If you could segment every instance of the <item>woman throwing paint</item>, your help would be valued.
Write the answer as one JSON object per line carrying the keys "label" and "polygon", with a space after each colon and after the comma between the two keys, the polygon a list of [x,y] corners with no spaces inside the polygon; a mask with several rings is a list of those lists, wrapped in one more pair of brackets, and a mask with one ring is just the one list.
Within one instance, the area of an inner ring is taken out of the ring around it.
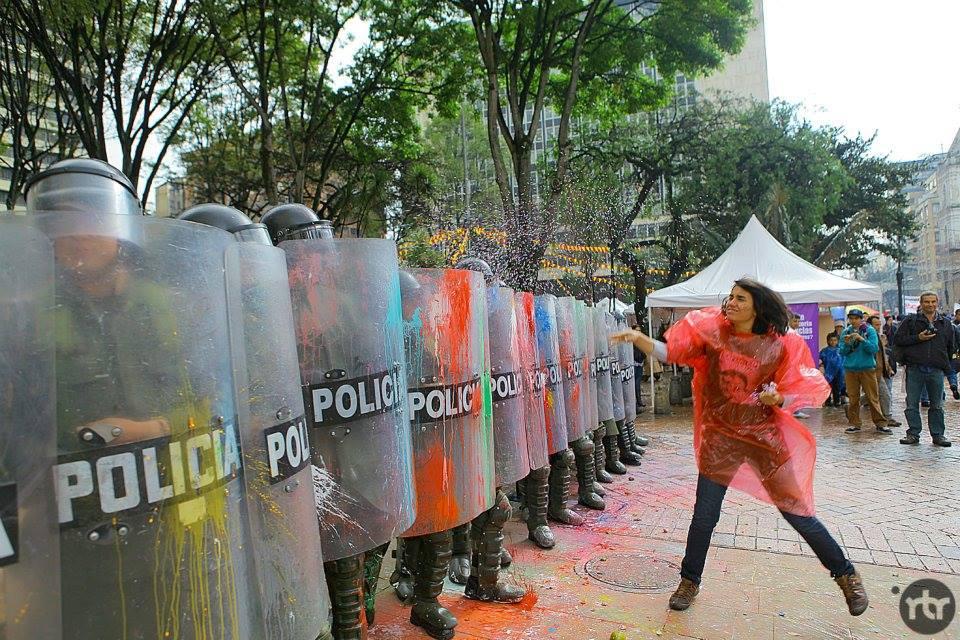
{"label": "woman throwing paint", "polygon": [[810,432],[791,415],[791,406],[821,406],[831,389],[814,365],[809,350],[801,336],[786,331],[790,312],[779,294],[751,279],[737,280],[721,307],[690,312],[667,332],[663,343],[634,330],[619,333],[614,338],[631,343],[659,360],[694,367],[694,448],[699,471],[695,506],[681,569],[681,583],[668,602],[673,610],[686,610],[697,596],[713,529],[717,523],[727,488],[732,486],[775,505],[816,554],[843,591],[851,615],[861,615],[869,602],[860,576],[821,522],[814,515],[813,484],[816,444]]}

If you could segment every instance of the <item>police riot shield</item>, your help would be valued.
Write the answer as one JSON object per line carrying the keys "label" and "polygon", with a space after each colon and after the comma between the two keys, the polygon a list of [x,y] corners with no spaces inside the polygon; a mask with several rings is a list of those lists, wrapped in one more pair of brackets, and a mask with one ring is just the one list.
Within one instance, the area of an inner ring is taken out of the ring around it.
{"label": "police riot shield", "polygon": [[596,363],[596,352],[594,338],[594,318],[593,309],[581,302],[581,312],[584,318],[585,363],[584,367],[587,395],[588,399],[587,406],[589,414],[587,424],[588,432],[596,429],[599,424],[598,395],[597,379],[598,373]]}
{"label": "police riot shield", "polygon": [[57,486],[61,555],[62,623],[74,639],[133,638],[252,638],[266,632],[254,568],[237,421],[238,407],[233,379],[224,269],[226,249],[236,243],[230,233],[185,222],[129,215],[37,213],[28,218],[54,242],[58,460],[54,475]]}
{"label": "police riot shield", "polygon": [[418,506],[416,522],[402,535],[412,537],[446,530],[468,522],[492,506],[496,487],[493,432],[489,418],[492,403],[489,375],[485,368],[486,332],[486,297],[483,276],[478,272],[450,269],[411,269],[404,272],[414,281],[403,289],[408,386],[407,416],[411,423],[415,462],[415,478]]}
{"label": "police riot shield", "polygon": [[545,428],[548,444],[548,453],[553,454],[568,448],[566,413],[564,402],[563,377],[560,360],[559,331],[557,311],[558,299],[549,293],[535,296],[536,337],[538,348],[539,366],[544,380],[544,406]]}
{"label": "police riot shield", "polygon": [[[620,344],[621,350],[621,361],[620,366],[623,385],[623,401],[625,421],[632,422],[636,417],[636,393],[634,375],[635,375],[634,362],[633,347],[632,343],[625,342]],[[627,329],[627,325],[625,321],[621,321],[617,330],[622,331]]]}
{"label": "police riot shield", "polygon": [[497,486],[503,486],[525,477],[530,469],[524,420],[524,405],[522,383],[523,367],[518,318],[515,307],[514,290],[507,287],[491,286],[487,288],[487,311],[491,372],[492,412],[494,436],[496,479]]}
{"label": "police riot shield", "polygon": [[519,343],[524,374],[523,378],[524,390],[523,398],[530,469],[541,469],[549,464],[548,444],[544,422],[544,377],[538,363],[538,354],[536,336],[536,322],[534,296],[529,292],[516,292],[515,297],[519,331]]}
{"label": "police riot shield", "polygon": [[229,312],[234,316],[235,340],[234,381],[238,388],[239,410],[239,431],[250,520],[251,542],[267,637],[312,640],[329,630],[327,615],[330,604],[323,572],[321,546],[313,488],[309,434],[304,413],[286,262],[283,250],[268,245],[239,242],[228,248],[226,255]]}
{"label": "police riot shield", "polygon": [[558,298],[557,305],[558,330],[561,365],[563,376],[563,391],[568,443],[583,437],[586,431],[585,399],[582,389],[583,376],[580,337],[582,330],[582,317],[577,311],[576,299],[570,296]]}
{"label": "police riot shield", "polygon": [[624,419],[623,387],[620,370],[621,352],[621,344],[613,342],[609,337],[620,330],[616,320],[612,314],[608,312],[606,315],[608,342],[610,351],[610,365],[611,389],[613,416],[614,420],[620,421]]}
{"label": "police riot shield", "polygon": [[415,505],[410,428],[404,412],[403,337],[396,248],[392,241],[375,239],[330,239],[290,240],[279,245],[286,252],[305,407],[314,466],[324,560],[329,561],[355,555],[377,547],[404,531],[414,521]]}
{"label": "police riot shield", "polygon": [[53,250],[46,237],[17,217],[5,216],[0,223],[0,380],[4,392],[0,396],[0,639],[15,640],[61,637],[59,559],[57,508],[52,472],[56,451],[54,346],[51,313],[53,309]]}
{"label": "police riot shield", "polygon": [[594,318],[594,337],[597,379],[597,395],[598,417],[599,422],[613,419],[613,412],[610,367],[610,346],[608,341],[607,318],[608,312],[595,306],[592,310]]}

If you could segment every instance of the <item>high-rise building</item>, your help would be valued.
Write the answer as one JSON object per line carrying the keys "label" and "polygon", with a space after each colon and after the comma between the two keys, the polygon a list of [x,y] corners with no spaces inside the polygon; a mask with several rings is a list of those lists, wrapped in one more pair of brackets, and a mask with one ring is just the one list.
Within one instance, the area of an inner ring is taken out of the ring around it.
{"label": "high-rise building", "polygon": [[741,51],[725,60],[721,69],[706,77],[695,79],[693,83],[697,94],[704,96],[720,93],[744,99],[766,102],[770,100],[769,89],[763,5],[763,0],[754,0],[753,7],[754,24],[747,34]]}
{"label": "high-rise building", "polygon": [[911,244],[911,253],[916,269],[916,279],[912,284],[921,289],[934,291],[939,294],[943,308],[952,310],[954,304],[960,302],[960,131],[958,131],[948,151],[929,158],[922,162],[915,181],[907,191],[909,211],[922,223],[919,238]]}

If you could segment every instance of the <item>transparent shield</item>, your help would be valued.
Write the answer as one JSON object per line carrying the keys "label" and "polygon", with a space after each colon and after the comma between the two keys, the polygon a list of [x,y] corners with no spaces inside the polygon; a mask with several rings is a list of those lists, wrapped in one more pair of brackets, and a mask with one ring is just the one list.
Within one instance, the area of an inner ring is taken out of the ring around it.
{"label": "transparent shield", "polygon": [[503,486],[525,477],[530,469],[524,420],[523,373],[521,342],[513,288],[492,286],[487,288],[487,311],[491,373],[492,411],[495,447],[495,458],[497,485]]}
{"label": "transparent shield", "polygon": [[517,292],[515,296],[519,327],[521,359],[524,371],[524,408],[530,469],[541,469],[549,464],[548,444],[544,422],[544,380],[538,361],[534,295],[529,292]]}
{"label": "transparent shield", "polygon": [[406,386],[403,373],[403,335],[396,250],[393,241],[369,239],[313,239],[282,242],[280,246],[286,253],[304,401],[316,476],[324,560],[329,561],[355,555],[377,547],[405,530],[414,520],[416,508],[410,429],[404,409]]}
{"label": "transparent shield", "polygon": [[494,443],[490,412],[492,403],[489,373],[486,369],[486,293],[482,275],[476,272],[450,269],[411,269],[404,272],[415,282],[403,290],[408,389],[407,416],[412,428],[415,462],[415,479],[418,503],[417,520],[403,535],[409,537],[446,530],[467,522],[492,506],[495,490]]}
{"label": "transparent shield", "polygon": [[613,419],[609,347],[606,316],[610,314],[604,310],[596,307],[593,310],[594,322],[593,326],[596,363],[596,369],[598,418],[600,422]]}
{"label": "transparent shield", "polygon": [[563,387],[568,443],[580,438],[586,433],[586,400],[583,388],[583,363],[581,338],[583,331],[583,317],[578,311],[577,301],[572,297],[558,298],[557,305],[558,330],[561,367],[563,374]]}
{"label": "transparent shield", "polygon": [[593,309],[584,304],[581,311],[584,318],[585,363],[584,367],[588,400],[587,406],[588,412],[587,429],[592,431],[599,425],[598,392],[598,376],[594,335],[594,316]]}
{"label": "transparent shield", "polygon": [[312,640],[329,630],[327,615],[330,604],[323,572],[320,535],[314,496],[309,435],[304,412],[285,253],[274,246],[238,242],[227,249],[228,301],[236,330],[234,376],[239,398],[239,428],[252,540],[248,547],[254,559],[267,637]]}
{"label": "transparent shield", "polygon": [[545,427],[549,455],[568,448],[566,413],[564,403],[563,374],[561,370],[557,308],[557,298],[550,294],[543,294],[535,297],[536,336],[538,348],[539,365],[544,385],[544,407]]}
{"label": "transparent shield", "polygon": [[52,470],[56,459],[54,336],[52,329],[53,291],[53,249],[46,237],[17,218],[5,215],[0,224],[0,330],[0,382],[4,391],[0,396],[0,563],[0,636],[5,640],[60,639],[61,635],[59,556],[57,509]]}
{"label": "transparent shield", "polygon": [[[633,347],[632,343],[621,343],[621,360],[620,364],[621,374],[621,378],[623,385],[623,401],[625,420],[629,422],[636,418],[636,393],[634,377],[635,373],[634,366],[634,362]],[[627,326],[626,321],[619,323],[618,330],[626,330]]]}
{"label": "transparent shield", "polygon": [[619,421],[624,419],[623,385],[622,385],[620,369],[621,355],[621,348],[619,343],[614,343],[610,340],[610,336],[619,330],[616,320],[612,314],[606,313],[608,341],[610,352],[610,364],[611,390],[613,414],[614,419]]}
{"label": "transparent shield", "polygon": [[242,465],[226,297],[224,253],[236,241],[225,231],[173,220],[133,216],[37,213],[28,218],[54,242],[58,457],[55,473],[60,531],[63,624],[74,638],[249,638],[265,633],[254,571]]}

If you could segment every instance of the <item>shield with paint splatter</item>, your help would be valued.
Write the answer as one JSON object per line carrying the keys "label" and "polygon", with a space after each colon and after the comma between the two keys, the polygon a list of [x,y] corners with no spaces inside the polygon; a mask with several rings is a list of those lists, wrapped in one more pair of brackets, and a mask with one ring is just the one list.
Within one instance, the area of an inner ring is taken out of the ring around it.
{"label": "shield with paint splatter", "polygon": [[611,341],[610,336],[619,331],[616,319],[609,311],[606,315],[608,341],[610,352],[610,366],[611,386],[612,404],[614,420],[619,421],[623,420],[625,415],[624,410],[624,406],[623,387],[621,379],[621,358],[622,356],[621,343]]}
{"label": "shield with paint splatter", "polygon": [[545,427],[548,443],[548,453],[553,454],[568,448],[566,413],[564,404],[563,375],[561,370],[557,310],[557,298],[549,293],[535,296],[536,337],[538,346],[539,364],[544,381],[544,407]]}
{"label": "shield with paint splatter", "polygon": [[593,326],[596,361],[596,367],[598,419],[602,422],[613,419],[613,413],[610,368],[610,346],[608,341],[607,318],[608,312],[600,308],[594,307],[592,311],[594,316],[594,322]]}
{"label": "shield with paint splatter", "polygon": [[594,316],[592,308],[581,302],[582,307],[581,312],[584,319],[584,331],[585,353],[584,363],[585,383],[587,390],[587,409],[588,413],[587,424],[588,431],[596,430],[599,422],[596,356],[594,338]]}
{"label": "shield with paint splatter", "polygon": [[503,486],[525,477],[530,469],[524,420],[523,373],[518,318],[515,307],[514,290],[507,287],[489,286],[487,290],[487,313],[491,372],[492,410],[497,486]]}
{"label": "shield with paint splatter", "polygon": [[[623,397],[624,419],[627,422],[631,422],[637,417],[636,408],[636,396],[634,360],[633,347],[632,343],[626,342],[620,343],[621,360],[620,365]],[[618,331],[625,331],[628,327],[624,319],[618,322]]]}
{"label": "shield with paint splatter", "polygon": [[408,384],[407,418],[411,425],[415,462],[415,481],[418,504],[417,521],[402,535],[409,537],[438,532],[466,523],[492,506],[496,486],[492,421],[491,381],[487,364],[486,293],[482,274],[472,271],[449,269],[409,269],[404,272],[416,282],[403,289],[403,303]]}
{"label": "shield with paint splatter", "polygon": [[[237,244],[233,236],[219,229],[183,221],[96,213],[33,213],[26,219],[53,242],[54,258],[54,334],[56,338],[58,457],[53,475],[58,485],[60,566],[62,624],[72,639],[135,638],[251,638],[265,633],[250,526],[238,421],[239,403],[233,379],[236,355],[232,342],[235,319],[228,314],[226,282],[238,274],[225,272],[225,252]],[[15,270],[33,268],[22,262]]]}
{"label": "shield with paint splatter", "polygon": [[310,438],[304,412],[297,355],[297,346],[284,251],[272,246],[240,241],[226,251],[226,263],[229,311],[238,339],[233,373],[239,400],[239,428],[252,542],[247,546],[255,560],[260,605],[263,609],[266,637],[310,638],[319,628],[328,629],[327,614],[330,605],[322,564],[321,542],[313,489]]}
{"label": "shield with paint splatter", "polygon": [[406,385],[403,362],[403,334],[398,263],[395,245],[392,241],[373,239],[312,239],[283,242],[280,247],[286,251],[307,420],[309,425],[324,557],[328,561],[359,554],[389,541],[408,527],[415,518],[411,437],[405,409]]}
{"label": "shield with paint splatter", "polygon": [[530,469],[541,469],[549,464],[548,442],[544,422],[544,379],[538,363],[538,353],[536,337],[536,324],[534,295],[529,292],[516,292],[516,307],[519,323],[519,341],[524,374],[524,408]]}
{"label": "shield with paint splatter", "polygon": [[572,297],[560,297],[557,302],[558,331],[561,366],[563,373],[563,390],[568,442],[572,442],[582,437],[586,432],[586,400],[584,392],[583,359],[581,348],[585,346],[585,335],[582,316],[578,311],[577,300]]}

